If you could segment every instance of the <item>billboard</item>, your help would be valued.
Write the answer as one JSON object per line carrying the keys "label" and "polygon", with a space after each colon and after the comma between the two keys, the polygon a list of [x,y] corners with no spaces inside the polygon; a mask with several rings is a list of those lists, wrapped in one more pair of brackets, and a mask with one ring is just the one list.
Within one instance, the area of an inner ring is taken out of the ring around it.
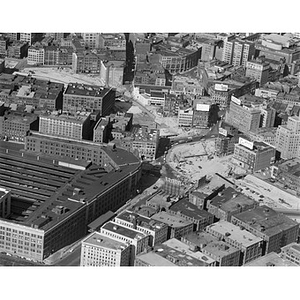
{"label": "billboard", "polygon": [[222,84],[215,84],[215,90],[222,91],[228,91],[228,85]]}
{"label": "billboard", "polygon": [[245,146],[247,148],[252,150],[254,145],[254,143],[245,139],[240,137],[239,140],[239,144]]}
{"label": "billboard", "polygon": [[231,101],[239,105],[241,105],[241,100],[233,96],[231,96]]}
{"label": "billboard", "polygon": [[228,131],[226,129],[219,127],[219,134],[226,136],[228,135]]}
{"label": "billboard", "polygon": [[199,111],[209,111],[210,107],[210,105],[208,104],[196,104],[196,110]]}

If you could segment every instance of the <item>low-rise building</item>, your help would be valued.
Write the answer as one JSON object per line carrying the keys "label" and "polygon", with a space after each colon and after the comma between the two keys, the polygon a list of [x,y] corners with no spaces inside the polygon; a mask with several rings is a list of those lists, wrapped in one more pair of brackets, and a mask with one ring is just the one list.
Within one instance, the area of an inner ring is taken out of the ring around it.
{"label": "low-rise building", "polygon": [[178,126],[191,127],[193,126],[193,119],[194,113],[193,108],[187,108],[185,109],[179,109],[178,114]]}
{"label": "low-rise building", "polygon": [[152,247],[157,244],[162,243],[167,240],[168,226],[164,223],[155,221],[148,217],[129,211],[125,211],[115,217],[114,222],[123,226],[129,227],[144,233],[150,235],[149,244]]}
{"label": "low-rise building", "polygon": [[263,246],[263,254],[273,252],[279,252],[282,247],[293,242],[297,241],[299,232],[299,224],[281,213],[280,214],[267,206],[263,205],[250,210],[232,216],[231,222],[236,225],[240,226],[250,232],[264,241]]}
{"label": "low-rise building", "polygon": [[240,250],[241,250],[240,265],[243,265],[261,256],[262,254],[262,249],[263,239],[256,236],[245,229],[241,229],[237,226],[230,223],[226,221],[220,221],[206,227],[206,231],[214,236],[223,240],[230,245]]}
{"label": "low-rise building", "polygon": [[170,92],[171,93],[176,95],[187,94],[196,96],[203,96],[204,94],[204,88],[200,80],[198,79],[184,76],[180,75],[182,76],[173,76],[172,86]]}
{"label": "low-rise building", "polygon": [[207,207],[208,211],[212,214],[218,219],[230,222],[232,215],[255,207],[259,204],[257,202],[250,198],[237,191],[231,187],[228,187],[220,192],[215,197],[208,201]]}
{"label": "low-rise building", "polygon": [[168,225],[168,234],[167,239],[174,238],[180,239],[183,236],[193,231],[193,223],[192,221],[188,221],[184,218],[180,216],[170,214],[170,213],[162,211],[150,217],[153,219],[153,220],[164,223]]}
{"label": "low-rise building", "polygon": [[204,230],[206,226],[213,223],[214,219],[214,216],[210,213],[204,210],[199,209],[197,206],[188,201],[188,199],[181,199],[169,207],[168,212],[173,215],[177,215],[183,218],[188,221],[190,221],[194,223],[194,230],[198,231],[203,230]]}
{"label": "low-rise building", "polygon": [[288,260],[283,258],[278,254],[274,252],[271,252],[250,262],[246,264],[245,263],[245,267],[252,267],[250,266],[259,267],[272,267],[276,266],[280,267],[291,266],[297,266],[296,264]]}
{"label": "low-rise building", "polygon": [[128,243],[124,243],[110,238],[97,232],[93,232],[84,239],[81,243],[81,251],[80,266],[109,267],[130,266],[131,254],[131,245]]}
{"label": "low-rise building", "polygon": [[137,230],[124,226],[112,221],[109,221],[100,228],[100,234],[110,238],[117,241],[121,241],[123,243],[127,243],[133,246],[131,253],[130,264],[131,265],[135,264],[134,263],[135,256],[149,249],[149,240],[150,236]]}
{"label": "low-rise building", "polygon": [[267,144],[263,142],[255,142],[257,141],[251,142],[245,138],[239,137],[239,143],[235,144],[234,153],[233,157],[236,162],[247,171],[254,172],[264,169],[271,166],[275,160],[275,153],[276,151],[274,147]]}
{"label": "low-rise building", "polygon": [[299,266],[300,264],[300,245],[294,242],[283,247],[281,249],[280,257],[293,263]]}

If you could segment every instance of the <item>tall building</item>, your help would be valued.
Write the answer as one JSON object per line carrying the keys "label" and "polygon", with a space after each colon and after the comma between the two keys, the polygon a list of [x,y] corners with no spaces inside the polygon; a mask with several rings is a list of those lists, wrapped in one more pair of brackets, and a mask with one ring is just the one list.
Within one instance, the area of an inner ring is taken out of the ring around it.
{"label": "tall building", "polygon": [[32,43],[32,33],[20,33],[20,38],[19,36],[20,41],[23,41],[28,42],[29,45],[33,44]]}
{"label": "tall building", "polygon": [[81,33],[81,37],[82,37],[86,45],[87,46],[92,49],[100,48],[101,44],[100,43],[100,33]]}
{"label": "tall building", "polygon": [[97,232],[93,232],[84,239],[81,243],[81,251],[80,266],[109,267],[130,266],[131,252],[131,244],[115,240],[108,237]]}
{"label": "tall building", "polygon": [[99,110],[101,116],[104,116],[110,114],[111,110],[114,105],[115,101],[115,90],[110,88],[109,89],[98,86],[87,85],[74,83],[70,83],[65,91],[63,101],[63,111],[69,112],[86,111],[92,111]]}
{"label": "tall building", "polygon": [[278,128],[276,132],[276,139],[275,144],[276,150],[280,152],[280,156],[284,159],[288,159],[295,158],[300,156],[300,117],[298,116],[292,116],[288,118],[288,121],[286,125],[282,125],[278,126]]}
{"label": "tall building", "polygon": [[263,205],[247,211],[237,214],[233,216],[231,222],[236,225],[241,227],[250,232],[264,241],[263,246],[263,254],[274,252],[279,252],[281,248],[293,242],[297,241],[299,233],[299,224],[281,213],[275,211],[267,206]]}
{"label": "tall building", "polygon": [[4,189],[0,187],[0,218],[4,218],[8,217],[11,213],[11,193],[9,190],[5,189]]}
{"label": "tall building", "polygon": [[91,113],[86,113],[82,112],[82,113],[75,115],[64,114],[54,115],[40,115],[39,124],[39,133],[55,136],[69,137],[69,138],[77,140],[88,139],[90,131],[90,117]]}
{"label": "tall building", "polygon": [[37,64],[38,65],[44,65],[45,57],[45,51],[43,47],[40,47],[32,46],[28,48],[28,55],[27,60],[28,64],[33,65]]}

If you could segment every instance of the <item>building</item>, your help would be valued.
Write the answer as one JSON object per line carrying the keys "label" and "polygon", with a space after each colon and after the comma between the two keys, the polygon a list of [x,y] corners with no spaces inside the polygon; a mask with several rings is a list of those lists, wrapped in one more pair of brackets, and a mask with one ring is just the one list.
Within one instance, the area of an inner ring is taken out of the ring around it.
{"label": "building", "polygon": [[62,114],[40,115],[39,121],[39,133],[43,134],[55,136],[69,137],[71,139],[80,140],[89,138],[90,130],[90,117],[91,113],[82,112],[76,115]]}
{"label": "building", "polygon": [[247,211],[232,216],[231,222],[238,226],[242,226],[246,230],[250,232],[256,236],[262,238],[264,242],[263,245],[263,254],[274,252],[279,252],[281,248],[290,243],[294,242],[298,239],[299,229],[299,224],[282,214],[275,211],[267,206],[263,205]]}
{"label": "building", "polygon": [[55,46],[45,46],[44,49],[44,65],[59,65],[59,58],[60,52],[59,47]]}
{"label": "building", "polygon": [[93,142],[96,143],[108,143],[108,139],[109,125],[109,120],[106,119],[108,118],[100,118],[97,122],[93,129]]}
{"label": "building", "polygon": [[0,60],[0,73],[2,73],[4,71],[5,67],[5,60],[1,59]]}
{"label": "building", "polygon": [[214,216],[210,213],[204,210],[199,209],[197,206],[188,201],[188,199],[181,199],[169,207],[168,212],[168,213],[172,215],[176,215],[181,217],[188,221],[192,221],[194,225],[194,229],[195,231],[199,231],[204,230],[206,226],[213,223],[214,219]]}
{"label": "building", "polygon": [[264,169],[270,167],[274,163],[275,159],[275,153],[276,151],[274,147],[267,144],[263,142],[256,142],[258,141],[251,142],[248,140],[241,137],[239,139],[239,143],[235,144],[234,151],[233,159],[243,168],[248,171],[253,172]]}
{"label": "building", "polygon": [[129,165],[119,166],[119,171],[106,172],[103,168],[98,165],[89,164],[85,169],[75,168],[71,165],[77,163],[75,159],[71,160],[57,159],[50,156],[34,155],[24,152],[15,151],[7,148],[3,148],[6,144],[2,143],[0,155],[1,165],[0,185],[4,188],[11,191],[11,214],[5,218],[0,218],[0,250],[11,254],[21,256],[41,262],[50,255],[62,248],[73,243],[87,234],[88,224],[109,210],[114,211],[124,205],[134,192],[140,176],[140,163],[136,160],[135,164],[133,159]]}
{"label": "building", "polygon": [[109,267],[130,266],[131,250],[131,244],[121,242],[107,237],[107,236],[99,234],[98,232],[93,232],[81,242],[81,251],[80,266]]}
{"label": "building", "polygon": [[193,108],[188,108],[184,109],[179,109],[178,114],[178,126],[180,127],[184,126],[185,127],[192,127],[193,125],[193,120],[194,112]]}
{"label": "building", "polygon": [[217,262],[216,266],[239,266],[240,258],[241,254],[241,250],[237,249],[231,245],[222,241],[216,241],[210,243],[203,248],[202,252],[207,255],[213,259]]}
{"label": "building", "polygon": [[183,195],[185,191],[185,187],[181,181],[173,178],[165,177],[165,180],[163,188],[166,193],[170,195],[173,195],[178,196]]}
{"label": "building", "polygon": [[99,46],[102,46],[100,42],[100,33],[81,33],[81,37],[82,37],[85,43],[85,45],[92,49],[96,49],[101,47]]}
{"label": "building", "polygon": [[255,132],[259,129],[261,117],[261,113],[260,109],[249,107],[246,106],[241,104],[241,102],[237,101],[235,97],[233,97],[234,101],[230,102],[229,110],[230,111],[226,112],[225,121],[229,124],[237,128],[241,131],[245,133],[249,132],[250,131]]}
{"label": "building", "polygon": [[300,139],[300,117],[298,116],[289,116],[288,119],[287,124],[278,126],[278,128],[276,132],[276,137],[275,144],[276,150],[280,152],[280,154],[281,158],[285,159],[289,159],[299,157],[300,153],[300,149],[299,145]]}
{"label": "building", "polygon": [[180,216],[170,214],[170,213],[162,211],[150,217],[153,219],[153,220],[164,223],[168,225],[168,234],[167,239],[174,238],[179,239],[183,236],[193,231],[193,223],[192,221],[188,221],[184,218]]}
{"label": "building", "polygon": [[82,51],[73,52],[72,57],[72,71],[75,73],[88,73],[99,74],[101,69],[101,57],[96,53],[89,51],[82,50]]}
{"label": "building", "polygon": [[175,238],[172,238],[163,243],[163,244],[175,250],[190,256],[198,260],[199,260],[207,266],[216,266],[216,260],[206,255],[201,251],[199,249],[195,249],[191,250],[189,246],[179,240]]}
{"label": "building", "polygon": [[105,169],[109,171],[120,168],[118,167],[139,161],[137,157],[124,149],[108,145],[99,145],[98,143],[94,143],[90,141],[78,140],[72,140],[68,138],[40,134],[40,133],[31,132],[28,136],[25,137],[25,150],[29,152],[38,153],[54,156],[58,158],[66,157],[78,160],[90,161],[105,168]]}
{"label": "building", "polygon": [[282,247],[281,251],[280,256],[282,259],[287,260],[293,263],[298,266],[300,265],[300,245],[294,242],[283,247]]}
{"label": "building", "polygon": [[[175,261],[177,260],[174,258],[174,254],[171,258],[168,254],[172,248],[170,249],[171,248],[165,246],[164,248],[158,248],[152,251],[145,253],[139,254],[135,259],[135,266],[140,267],[138,266],[144,267],[157,266],[161,267],[178,266],[179,264],[179,260]],[[187,261],[180,260],[181,264],[187,266]],[[159,252],[158,249],[162,249]],[[174,263],[172,261],[173,259]]]}
{"label": "building", "polygon": [[207,99],[199,98],[200,99],[195,99],[193,102],[193,127],[207,128],[210,124],[209,125],[210,121],[211,110],[212,108],[211,101]]}
{"label": "building", "polygon": [[216,139],[215,140],[215,144],[216,154],[219,156],[228,155],[233,154],[235,144],[238,143],[239,137],[240,135],[238,129],[231,125],[226,123],[227,122],[222,122],[219,126],[219,133]]}
{"label": "building", "polygon": [[206,229],[206,231],[214,236],[223,240],[230,245],[240,250],[241,251],[240,262],[239,260],[240,265],[243,265],[261,256],[262,256],[262,247],[263,239],[255,236],[255,235],[244,229],[243,230],[236,226],[226,221],[220,221],[208,226]]}
{"label": "building", "polygon": [[164,223],[155,221],[148,217],[129,211],[125,211],[114,218],[114,222],[123,226],[135,229],[147,235],[150,235],[149,246],[153,247],[158,244],[165,242],[167,239],[168,230],[168,226]]}
{"label": "building", "polygon": [[4,113],[4,116],[0,116],[0,121],[2,118],[2,130],[0,129],[0,136],[5,138],[7,140],[15,141],[24,143],[25,137],[29,134],[30,130],[38,130],[39,124],[39,119],[37,115],[23,112],[12,111]]}
{"label": "building", "polygon": [[63,111],[75,112],[80,111],[92,111],[99,110],[102,117],[109,114],[115,102],[115,90],[110,88],[109,89],[98,86],[94,86],[74,83],[70,83],[65,91],[63,99]]}
{"label": "building", "polygon": [[102,61],[101,63],[100,78],[103,80],[104,84],[110,87],[115,87],[113,88],[121,87],[123,84],[123,76],[125,64],[124,61]]}
{"label": "building", "polygon": [[4,189],[0,187],[0,218],[5,218],[9,216],[11,212],[11,192],[8,190]]}
{"label": "building", "polygon": [[100,228],[100,234],[101,234],[114,240],[118,241],[132,245],[130,261],[130,265],[133,265],[134,263],[135,256],[149,249],[149,242],[150,236],[137,230],[125,226],[121,226],[121,225],[115,222],[109,221]]}
{"label": "building", "polygon": [[207,210],[218,219],[230,222],[232,215],[255,207],[259,204],[257,202],[250,198],[237,191],[231,187],[228,187],[218,193],[219,194],[207,202]]}
{"label": "building", "polygon": [[297,266],[296,264],[286,259],[284,259],[278,254],[274,252],[271,252],[250,262],[245,265],[245,267],[252,267],[250,266],[257,267],[272,267],[276,266],[280,267],[291,266]]}
{"label": "building", "polygon": [[42,47],[35,46],[31,46],[28,48],[28,52],[27,63],[31,65],[44,65],[45,59],[45,49]]}
{"label": "building", "polygon": [[246,76],[247,76],[254,79],[258,81],[260,85],[263,85],[269,81],[270,72],[271,70],[270,63],[262,59],[258,59],[256,60],[252,60],[247,62],[246,65]]}
{"label": "building", "polygon": [[7,52],[7,56],[11,58],[16,58],[21,59],[28,56],[28,48],[29,46],[27,42],[23,41],[13,41],[9,46],[8,44]]}
{"label": "building", "polygon": [[272,166],[272,170],[271,173],[272,177],[279,181],[280,182],[286,186],[284,187],[288,187],[296,192],[298,196],[300,193],[300,179],[299,175],[300,167],[300,162],[299,158],[295,158],[283,162],[283,163],[276,165]]}
{"label": "building", "polygon": [[170,93],[177,95],[185,94],[192,95],[197,96],[195,95],[202,96],[204,95],[204,88],[199,79],[189,77],[180,75],[182,76],[175,75],[172,79],[172,85]]}
{"label": "building", "polygon": [[34,35],[33,33],[20,33],[19,40],[22,41],[28,42],[29,45],[31,45],[33,41]]}

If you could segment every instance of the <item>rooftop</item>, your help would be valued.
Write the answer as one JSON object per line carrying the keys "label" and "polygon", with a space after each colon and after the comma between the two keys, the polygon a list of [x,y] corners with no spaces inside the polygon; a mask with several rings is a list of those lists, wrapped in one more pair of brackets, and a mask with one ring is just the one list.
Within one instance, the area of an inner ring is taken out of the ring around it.
{"label": "rooftop", "polygon": [[173,263],[162,255],[158,254],[160,252],[151,251],[151,252],[140,254],[137,257],[136,255],[136,259],[141,261],[151,266],[164,266],[162,267],[177,266],[175,265],[177,264]]}
{"label": "rooftop", "polygon": [[100,98],[105,96],[105,95],[111,90],[106,88],[98,86],[89,85],[73,83],[69,83],[64,95],[86,96],[91,97],[98,97]]}
{"label": "rooftop", "polygon": [[188,226],[189,225],[193,223],[189,221],[187,221],[181,217],[176,215],[172,215],[166,212],[159,212],[151,217],[151,219],[167,224],[168,226],[177,228],[182,227]]}
{"label": "rooftop", "polygon": [[210,213],[204,210],[199,209],[197,206],[192,203],[187,200],[189,199],[181,199],[172,205],[169,209],[172,211],[176,212],[180,212],[181,214],[197,220],[205,218],[213,218],[213,215]]}
{"label": "rooftop", "polygon": [[268,236],[272,236],[278,234],[283,231],[295,226],[299,226],[299,224],[281,213],[279,213],[267,206],[263,205],[264,206],[259,206],[253,209],[235,215],[235,219],[236,218],[250,225],[251,227]]}
{"label": "rooftop", "polygon": [[190,243],[201,248],[202,247],[204,247],[210,243],[213,242],[217,241],[218,239],[212,235],[204,231],[205,232],[192,232],[185,236],[181,238],[183,242],[188,243],[186,244]]}
{"label": "rooftop", "polygon": [[103,229],[113,232],[119,235],[124,236],[130,239],[140,240],[141,239],[145,237],[146,237],[146,235],[137,230],[126,227],[111,221],[109,221],[101,227],[101,229],[100,233],[101,233]]}
{"label": "rooftop", "polygon": [[82,113],[74,114],[45,114],[40,116],[40,121],[43,119],[51,119],[69,122],[75,123],[82,124],[86,121],[87,121],[91,113],[89,112],[80,112]]}
{"label": "rooftop", "polygon": [[226,221],[222,220],[218,222],[210,225],[206,228],[213,231],[232,240],[236,241],[244,247],[248,247],[262,241],[262,239],[257,237],[248,231],[243,229]]}
{"label": "rooftop", "polygon": [[297,265],[288,260],[281,258],[277,253],[273,252],[271,252],[248,263],[243,266],[249,267],[247,266],[256,266],[260,267],[269,266],[295,266]]}
{"label": "rooftop", "polygon": [[97,232],[94,232],[92,233],[82,241],[82,244],[89,245],[91,246],[104,248],[112,250],[121,250],[121,251],[128,247],[128,244],[123,243],[110,238]]}
{"label": "rooftop", "polygon": [[218,257],[221,257],[226,256],[237,252],[240,250],[238,250],[234,247],[222,241],[213,241],[204,247],[203,250],[204,251],[208,252],[210,254],[214,255]]}

